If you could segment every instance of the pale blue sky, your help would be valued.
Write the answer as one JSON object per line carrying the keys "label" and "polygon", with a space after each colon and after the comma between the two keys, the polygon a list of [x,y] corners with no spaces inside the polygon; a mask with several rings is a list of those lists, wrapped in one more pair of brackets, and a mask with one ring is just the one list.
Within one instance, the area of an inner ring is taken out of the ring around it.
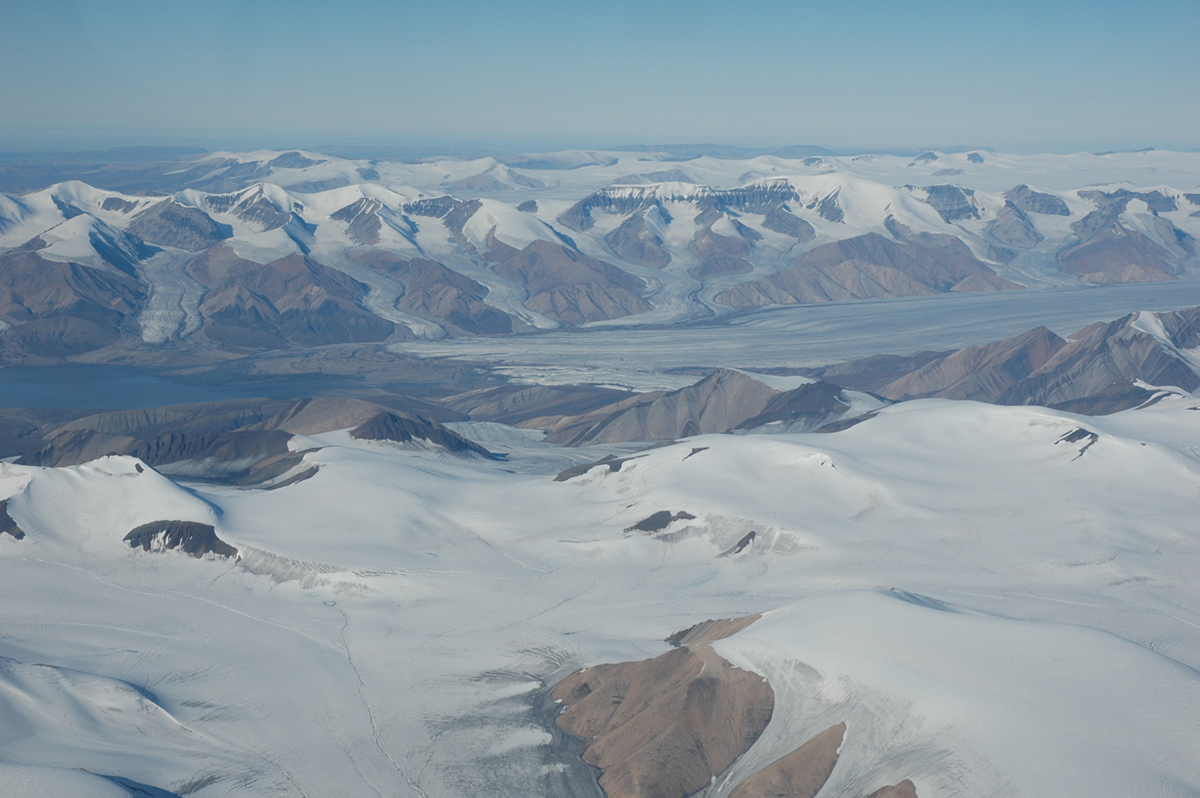
{"label": "pale blue sky", "polygon": [[315,141],[389,143],[506,141],[589,146],[638,142],[713,142],[756,145],[807,143],[839,148],[971,145],[1023,151],[1155,147],[1200,148],[1200,3],[1196,0],[970,3],[954,2],[605,2],[585,4],[554,2],[249,2],[161,0],[0,0],[0,143],[92,137],[113,141],[178,140],[220,147],[223,142],[277,146]]}

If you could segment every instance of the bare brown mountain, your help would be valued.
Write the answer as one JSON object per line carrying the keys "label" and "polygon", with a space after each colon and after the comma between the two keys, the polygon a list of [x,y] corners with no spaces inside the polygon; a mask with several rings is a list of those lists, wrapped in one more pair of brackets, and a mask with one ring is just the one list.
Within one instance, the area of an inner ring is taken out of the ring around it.
{"label": "bare brown mountain", "polygon": [[205,320],[204,335],[218,343],[249,348],[280,348],[289,344],[310,346],[325,344],[384,340],[394,332],[394,324],[364,310],[359,304],[368,288],[341,272],[329,269],[306,255],[294,254],[266,264],[261,264],[238,257],[231,249],[222,246],[210,249],[188,265],[188,273],[209,290],[199,308]]}
{"label": "bare brown mountain", "polygon": [[608,798],[684,798],[709,785],[714,776],[724,771],[759,738],[773,714],[774,692],[760,675],[734,667],[714,653],[710,643],[736,633],[758,617],[752,617],[705,623],[679,637],[680,647],[650,660],[600,665],[572,674],[557,685],[552,696],[566,706],[556,721],[561,727],[589,741],[583,759],[601,769],[600,784]]}
{"label": "bare brown mountain", "polygon": [[730,798],[814,798],[828,779],[836,765],[846,729],[846,723],[839,723],[818,735],[790,753],[766,766],[740,782],[730,794]]}
{"label": "bare brown mountain", "polygon": [[[919,353],[908,357],[882,356],[804,371],[834,383],[873,390],[894,401],[928,397],[962,399],[1013,405],[1035,404],[1094,414],[1105,414],[1144,404],[1160,394],[1135,383],[1194,391],[1200,387],[1200,375],[1182,352],[1200,347],[1200,307],[1177,311],[1128,315],[1111,322],[1098,322],[1063,338],[1041,326],[1013,338],[945,353]],[[894,377],[888,384],[878,385],[881,378]]]}
{"label": "bare brown mountain", "polygon": [[1026,213],[1016,206],[1010,201],[998,212],[996,217],[987,227],[989,233],[1002,243],[1011,246],[1026,248],[1033,247],[1043,241],[1044,237],[1037,229]]}
{"label": "bare brown mountain", "polygon": [[547,430],[547,440],[572,446],[630,441],[661,440],[780,424],[793,431],[812,429],[843,416],[852,406],[840,388],[819,382],[804,384],[790,390],[779,390],[752,376],[735,370],[720,369],[693,385],[675,391],[638,394],[578,415],[534,417],[521,422],[519,426]]}
{"label": "bare brown mountain", "polygon": [[760,234],[734,220],[732,224],[737,236],[716,233],[712,227],[725,216],[714,208],[709,208],[696,217],[697,231],[688,249],[700,260],[700,265],[690,271],[694,276],[701,277],[742,273],[753,270],[753,266],[746,258],[753,248],[755,242],[761,239]]}
{"label": "bare brown mountain", "polygon": [[885,786],[871,793],[867,798],[918,798],[915,786],[911,780],[906,779],[895,785]]}
{"label": "bare brown mountain", "polygon": [[[605,235],[604,240],[616,254],[629,261],[660,269],[666,266],[671,261],[672,255],[663,247],[663,240],[646,222],[646,210],[632,215],[616,228]],[[650,209],[650,213],[658,212],[658,209]]]}
{"label": "bare brown mountain", "polygon": [[129,232],[148,242],[184,250],[195,251],[205,249],[221,241],[232,237],[232,230],[226,225],[219,224],[204,212],[194,207],[183,205],[173,199],[167,199],[138,214],[128,228]]}
{"label": "bare brown mountain", "polygon": [[[1122,189],[1114,192],[1092,191],[1080,192],[1080,196],[1096,203],[1097,209],[1072,225],[1077,241],[1062,249],[1057,255],[1063,271],[1089,283],[1150,282],[1164,281],[1174,278],[1178,261],[1195,254],[1194,240],[1157,213],[1176,210],[1177,205],[1174,199],[1157,191],[1135,192]],[[1141,200],[1154,216],[1154,223],[1168,244],[1166,248],[1139,230],[1130,229],[1120,220],[1131,200]]]}
{"label": "bare brown mountain", "polygon": [[484,303],[489,290],[479,283],[434,261],[420,258],[404,260],[393,253],[382,250],[361,250],[350,253],[351,259],[391,277],[403,285],[404,293],[397,302],[397,308],[419,315],[428,316],[451,324],[466,332],[481,334],[507,334],[513,331],[513,321],[509,315]]}
{"label": "bare brown mountain", "polygon": [[630,391],[586,385],[558,386],[545,386],[501,385],[464,392],[439,400],[439,404],[468,415],[472,420],[491,421],[514,425],[534,419],[557,418],[582,415],[600,408],[613,405],[640,395]]}
{"label": "bare brown mountain", "polygon": [[428,417],[358,399],[318,398],[287,401],[251,399],[100,413],[42,428],[42,446],[25,451],[17,462],[25,465],[54,466],[76,465],[108,455],[136,456],[148,465],[170,472],[252,486],[273,480],[299,465],[305,453],[290,446],[295,435],[311,435],[352,427],[354,437],[365,440],[385,440],[400,443],[423,441],[429,446],[455,453],[494,457],[493,453]]}
{"label": "bare brown mountain", "polygon": [[927,240],[893,241],[875,232],[819,246],[797,258],[794,266],[734,287],[718,295],[716,301],[735,307],[912,296],[952,291],[1018,290],[1021,286],[998,277],[992,269],[976,258],[962,242],[950,236],[929,235]]}
{"label": "bare brown mountain", "polygon": [[379,243],[382,224],[378,212],[383,205],[378,200],[362,197],[354,202],[334,212],[330,217],[334,220],[347,223],[346,231],[349,238],[356,243],[364,245],[374,245]]}
{"label": "bare brown mountain", "polygon": [[1039,327],[1020,336],[991,344],[964,348],[921,367],[881,389],[880,394],[890,399],[901,400],[933,396],[956,399],[969,399],[992,402],[1040,368],[1067,342],[1044,327]]}
{"label": "bare brown mountain", "polygon": [[548,318],[574,325],[623,317],[649,311],[653,307],[640,295],[646,284],[640,278],[563,245],[543,240],[534,241],[521,250],[505,245],[489,235],[489,260],[496,263],[495,270],[499,276],[525,286],[529,295],[524,305]]}
{"label": "bare brown mountain", "polygon": [[71,262],[50,261],[37,253],[44,245],[41,239],[35,239],[24,247],[0,255],[0,319],[13,326],[0,333],[0,339],[9,357],[24,353],[52,357],[67,356],[100,348],[116,340],[124,323],[145,298],[145,288],[138,280],[124,273],[94,268]]}
{"label": "bare brown mountain", "polygon": [[1200,377],[1178,353],[1178,349],[1190,349],[1200,345],[1200,307],[1187,310],[1149,314],[1170,337],[1167,346],[1153,335],[1138,328],[1140,314],[1131,314],[1111,322],[1093,324],[1069,336],[1070,342],[1062,347],[1041,367],[997,398],[1001,404],[1055,404],[1075,401],[1101,393],[1118,382],[1140,380],[1154,386],[1175,386],[1191,392],[1200,387]]}

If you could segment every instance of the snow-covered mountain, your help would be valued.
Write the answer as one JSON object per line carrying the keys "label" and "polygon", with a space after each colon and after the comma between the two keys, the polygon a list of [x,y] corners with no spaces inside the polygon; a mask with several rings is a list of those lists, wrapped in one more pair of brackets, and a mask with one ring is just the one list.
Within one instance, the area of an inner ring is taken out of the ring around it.
{"label": "snow-covered mountain", "polygon": [[[6,357],[43,356],[62,338],[66,353],[81,351],[90,335],[98,347],[258,348],[518,332],[580,325],[684,324],[761,306],[1193,278],[1200,221],[1200,156],[1179,153],[1037,156],[927,153],[915,159],[894,156],[701,158],[674,160],[666,153],[578,152],[479,160],[434,159],[415,163],[351,160],[299,152],[210,154],[175,163],[160,177],[175,190],[163,196],[122,193],[72,181],[0,199],[0,308]],[[287,319],[294,308],[316,309],[330,324],[296,335]],[[238,263],[233,281],[211,279],[205,264]],[[47,292],[73,296],[71,302],[36,300]]]}

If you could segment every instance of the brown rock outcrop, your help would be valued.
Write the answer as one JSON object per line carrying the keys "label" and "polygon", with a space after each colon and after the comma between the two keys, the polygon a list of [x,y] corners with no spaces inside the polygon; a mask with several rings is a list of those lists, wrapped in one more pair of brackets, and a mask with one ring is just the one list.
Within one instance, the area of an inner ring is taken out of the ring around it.
{"label": "brown rock outcrop", "polygon": [[731,288],[715,297],[719,303],[737,307],[914,296],[953,291],[1017,290],[1020,286],[997,276],[987,265],[975,258],[965,244],[951,236],[910,236],[910,240],[892,241],[875,232],[819,246],[797,258],[794,266]]}
{"label": "brown rock outcrop", "polygon": [[380,250],[352,252],[350,257],[357,262],[388,275],[403,285],[404,293],[396,303],[397,308],[419,315],[429,316],[452,324],[463,331],[480,334],[506,334],[512,332],[513,322],[509,315],[483,302],[489,291],[485,286],[435,261],[421,258],[403,260],[392,253]]}
{"label": "brown rock outcrop", "polygon": [[315,345],[385,340],[395,330],[394,325],[358,306],[368,288],[343,273],[327,268],[310,257],[296,253],[264,265],[240,258],[230,248],[213,247],[187,266],[188,273],[209,290],[200,306],[206,336],[221,343],[250,348],[280,348],[288,344]]}
{"label": "brown rock outcrop", "polygon": [[524,305],[541,314],[566,324],[580,324],[617,318],[649,311],[653,308],[640,294],[646,285],[640,278],[565,246],[542,240],[532,242],[520,251],[500,243],[489,235],[491,250],[489,258],[497,263],[495,270],[499,276],[525,286],[530,295]]}
{"label": "brown rock outcrop", "polygon": [[1067,342],[1045,327],[1039,327],[1020,336],[983,346],[971,346],[934,361],[906,375],[880,390],[880,394],[890,399],[901,400],[932,396],[956,399],[969,399],[991,402],[1044,365]]}
{"label": "brown rock outcrop", "polygon": [[380,239],[379,235],[382,225],[378,212],[382,205],[378,200],[363,197],[331,214],[331,219],[347,224],[346,232],[349,238],[358,244],[369,245],[378,244]]}
{"label": "brown rock outcrop", "polygon": [[672,259],[671,254],[664,248],[662,239],[646,223],[644,212],[639,212],[629,217],[619,226],[605,235],[604,240],[616,254],[629,261],[660,269],[666,266]]}
{"label": "brown rock outcrop", "polygon": [[204,249],[232,236],[232,229],[217,222],[199,209],[181,204],[170,198],[139,213],[127,230],[147,242],[192,251]]}
{"label": "brown rock outcrop", "polygon": [[552,697],[567,704],[557,723],[567,731],[590,740],[583,758],[601,770],[600,784],[609,798],[683,798],[708,785],[714,776],[724,771],[758,739],[769,721],[774,708],[774,693],[762,676],[733,667],[712,650],[710,643],[736,633],[759,616],[707,623],[693,629],[679,641],[680,647],[650,660],[595,666],[567,677],[555,689]]}
{"label": "brown rock outcrop", "polygon": [[743,780],[730,794],[730,798],[814,798],[827,781],[838,759],[838,752],[843,740],[846,727],[845,723],[838,723],[783,757],[775,761]]}
{"label": "brown rock outcrop", "polygon": [[911,780],[906,779],[895,785],[883,787],[871,793],[867,798],[918,798],[915,786]]}
{"label": "brown rock outcrop", "polygon": [[476,454],[491,459],[498,457],[478,444],[457,434],[435,421],[400,411],[384,411],[374,416],[351,431],[351,437],[360,440],[383,441],[399,443],[407,443],[416,439],[423,440],[452,452]]}
{"label": "brown rock outcrop", "polygon": [[638,394],[578,415],[545,416],[526,419],[516,425],[548,431],[547,440],[571,446],[629,441],[662,440],[758,427],[775,422],[787,423],[792,431],[815,428],[842,415],[851,408],[836,386],[819,382],[804,384],[787,391],[778,390],[747,374],[732,369],[719,369],[695,384],[675,391]]}
{"label": "brown rock outcrop", "polygon": [[35,239],[22,248],[0,255],[0,319],[14,326],[2,336],[24,351],[52,356],[66,356],[100,348],[114,341],[119,335],[123,323],[146,298],[145,287],[137,280],[122,273],[92,268],[80,264],[46,260],[36,251],[44,245],[40,239]]}

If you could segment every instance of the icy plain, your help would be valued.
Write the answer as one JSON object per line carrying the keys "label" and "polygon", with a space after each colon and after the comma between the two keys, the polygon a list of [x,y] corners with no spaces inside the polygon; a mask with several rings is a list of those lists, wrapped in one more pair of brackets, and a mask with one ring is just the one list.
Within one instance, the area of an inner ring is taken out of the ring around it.
{"label": "icy plain", "polygon": [[[839,720],[850,728],[826,795],[860,795],[910,777],[922,796],[1195,795],[1200,785],[1200,592],[1193,577],[1199,565],[1200,434],[1195,399],[1173,396],[1149,408],[1102,418],[938,400],[904,403],[843,432],[819,435],[703,436],[638,454],[615,472],[602,465],[568,481],[553,480],[565,457],[581,463],[612,450],[563,451],[495,425],[488,445],[510,450],[509,462],[469,460],[354,440],[341,431],[310,439],[317,477],[277,491],[177,485],[131,459],[114,457],[63,470],[0,465],[0,493],[26,539],[0,538],[0,576],[5,602],[0,641],[0,776],[8,794],[105,796],[154,787],[179,795],[420,796],[598,795],[592,776],[554,726],[548,686],[578,667],[661,654],[668,634],[707,618],[766,613],[752,628],[717,645],[721,655],[768,678],[777,693],[775,716],[756,746],[704,794],[725,796],[736,780]],[[241,554],[237,561],[130,550],[121,537],[136,525],[166,517],[211,523]],[[694,514],[653,536],[623,530],[660,509]],[[1098,436],[1094,444],[1060,442],[1081,425]],[[752,545],[732,552],[750,530]]]}

